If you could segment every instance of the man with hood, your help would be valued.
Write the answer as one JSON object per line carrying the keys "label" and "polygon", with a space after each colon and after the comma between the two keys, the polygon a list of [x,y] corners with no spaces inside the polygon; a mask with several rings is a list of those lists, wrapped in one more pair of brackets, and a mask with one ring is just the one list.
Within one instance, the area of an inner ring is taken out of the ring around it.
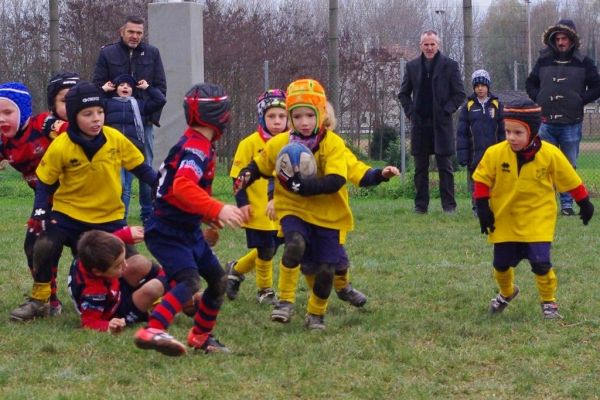
{"label": "man with hood", "polygon": [[[542,36],[544,47],[540,52],[540,56],[526,81],[526,90],[530,98],[542,107],[542,123],[539,130],[539,134],[542,139],[559,147],[574,167],[579,153],[579,146],[582,136],[583,105],[593,101],[600,97],[600,77],[592,59],[580,53],[580,40],[573,21],[569,19],[561,19],[557,24],[549,27]],[[561,214],[567,216],[575,215],[573,208],[573,199],[569,193],[560,193]]]}

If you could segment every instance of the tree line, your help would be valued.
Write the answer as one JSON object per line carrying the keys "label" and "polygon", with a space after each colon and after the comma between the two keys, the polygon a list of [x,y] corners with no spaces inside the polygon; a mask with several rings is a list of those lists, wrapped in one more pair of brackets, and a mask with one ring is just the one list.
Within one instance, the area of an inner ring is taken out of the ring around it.
{"label": "tree line", "polygon": [[[221,144],[221,154],[231,155],[240,139],[256,127],[255,99],[264,89],[264,63],[269,62],[269,86],[284,88],[294,79],[308,76],[321,81],[327,88],[328,1],[319,0],[206,0],[204,11],[204,40],[205,80],[222,84],[231,95],[234,107],[231,128]],[[396,96],[400,85],[402,61],[417,57],[420,32],[426,29],[437,29],[443,41],[442,51],[463,64],[462,2],[455,0],[426,1],[418,0],[339,0],[340,69],[339,130],[357,146],[371,145],[372,133],[378,129],[398,128],[400,109]],[[45,109],[45,85],[54,71],[50,71],[48,2],[41,0],[0,0],[0,81],[18,80],[27,84],[33,93],[35,110]],[[79,72],[83,78],[90,79],[100,47],[118,40],[118,30],[126,15],[140,15],[147,19],[148,0],[61,0],[59,4],[60,60],[61,69]],[[474,68],[486,68],[492,75],[493,91],[513,88],[516,62],[518,88],[522,89],[527,75],[527,6],[524,0],[493,0],[487,10],[475,7],[473,17],[475,39]],[[530,32],[533,63],[537,57],[543,31],[562,17],[575,20],[583,44],[581,49],[595,60],[597,31],[595,18],[600,12],[600,2],[591,0],[545,0],[530,4]]]}

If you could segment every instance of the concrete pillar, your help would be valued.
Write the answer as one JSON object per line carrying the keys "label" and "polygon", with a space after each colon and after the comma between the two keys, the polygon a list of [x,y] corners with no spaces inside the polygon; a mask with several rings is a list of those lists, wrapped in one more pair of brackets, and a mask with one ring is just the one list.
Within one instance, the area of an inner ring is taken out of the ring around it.
{"label": "concrete pillar", "polygon": [[182,106],[184,94],[193,84],[204,81],[203,36],[203,3],[187,2],[170,2],[150,3],[148,7],[149,43],[158,48],[160,52],[167,79],[167,102],[162,112],[160,128],[154,127],[154,167],[158,167],[164,160],[169,150],[176,142],[186,128]]}

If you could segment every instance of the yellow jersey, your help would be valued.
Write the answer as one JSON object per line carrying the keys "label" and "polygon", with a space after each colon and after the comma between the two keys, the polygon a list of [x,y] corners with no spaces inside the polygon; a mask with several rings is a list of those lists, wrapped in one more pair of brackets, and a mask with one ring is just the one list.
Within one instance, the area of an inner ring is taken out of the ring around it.
{"label": "yellow jersey", "polygon": [[[291,192],[275,179],[274,203],[277,216],[281,219],[287,215],[294,215],[309,223],[323,227],[347,232],[353,229],[353,219],[349,204],[347,186],[345,185],[336,193],[310,196],[304,196]],[[319,144],[318,148],[314,155],[317,166],[317,176],[324,176],[330,174],[337,174],[347,179],[347,166],[346,147],[343,139],[334,132],[328,130]],[[277,157],[281,149],[289,143],[290,133],[286,132],[278,135],[269,140],[264,151],[254,158],[261,173],[267,176],[273,174]]]}
{"label": "yellow jersey", "polygon": [[491,243],[510,242],[548,242],[553,240],[557,214],[556,191],[564,192],[572,190],[581,185],[582,181],[561,150],[548,142],[544,142],[532,161],[523,164],[518,172],[517,156],[506,140],[488,148],[472,176],[473,180],[487,185],[490,189],[490,207],[495,217],[495,231],[488,235],[488,239]]}
{"label": "yellow jersey", "polygon": [[[268,201],[268,179],[261,177],[246,189],[248,199],[252,212],[251,219],[242,227],[251,229],[272,231],[277,229],[278,224],[267,217],[265,212]],[[242,140],[239,144],[233,159],[230,175],[233,178],[237,178],[241,169],[247,165],[265,149],[266,143],[258,132],[254,132]]]}
{"label": "yellow jersey", "polygon": [[140,165],[145,161],[142,154],[133,143],[117,130],[104,125],[103,130],[106,142],[89,161],[82,147],[72,141],[66,133],[59,136],[51,143],[36,170],[37,175],[39,180],[48,185],[52,185],[59,181],[59,186],[53,197],[53,210],[60,212],[80,221],[91,223],[103,223],[123,219],[125,211],[124,205],[121,200],[122,185],[121,180],[121,167],[130,170]]}

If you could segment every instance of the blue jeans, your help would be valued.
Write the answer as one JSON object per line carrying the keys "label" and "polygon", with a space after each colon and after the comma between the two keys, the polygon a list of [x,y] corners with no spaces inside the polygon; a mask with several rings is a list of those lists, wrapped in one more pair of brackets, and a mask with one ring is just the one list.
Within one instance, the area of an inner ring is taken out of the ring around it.
{"label": "blue jeans", "polygon": [[[539,132],[540,138],[559,147],[565,155],[573,167],[576,168],[576,163],[579,152],[579,147],[582,136],[582,123],[568,124],[552,124],[542,123]],[[560,196],[561,209],[572,208],[573,200],[569,193],[561,193]]]}
{"label": "blue jeans", "polygon": [[124,218],[127,219],[131,196],[131,188],[134,176],[134,175],[127,171],[127,170],[122,167],[121,172],[122,192],[121,199],[124,204],[125,208],[125,214]]}
{"label": "blue jeans", "polygon": [[[152,212],[152,202],[151,187],[143,182],[139,182],[140,217],[143,223],[148,219]],[[150,123],[144,126],[144,151],[145,163],[152,167],[153,163],[153,125]]]}

